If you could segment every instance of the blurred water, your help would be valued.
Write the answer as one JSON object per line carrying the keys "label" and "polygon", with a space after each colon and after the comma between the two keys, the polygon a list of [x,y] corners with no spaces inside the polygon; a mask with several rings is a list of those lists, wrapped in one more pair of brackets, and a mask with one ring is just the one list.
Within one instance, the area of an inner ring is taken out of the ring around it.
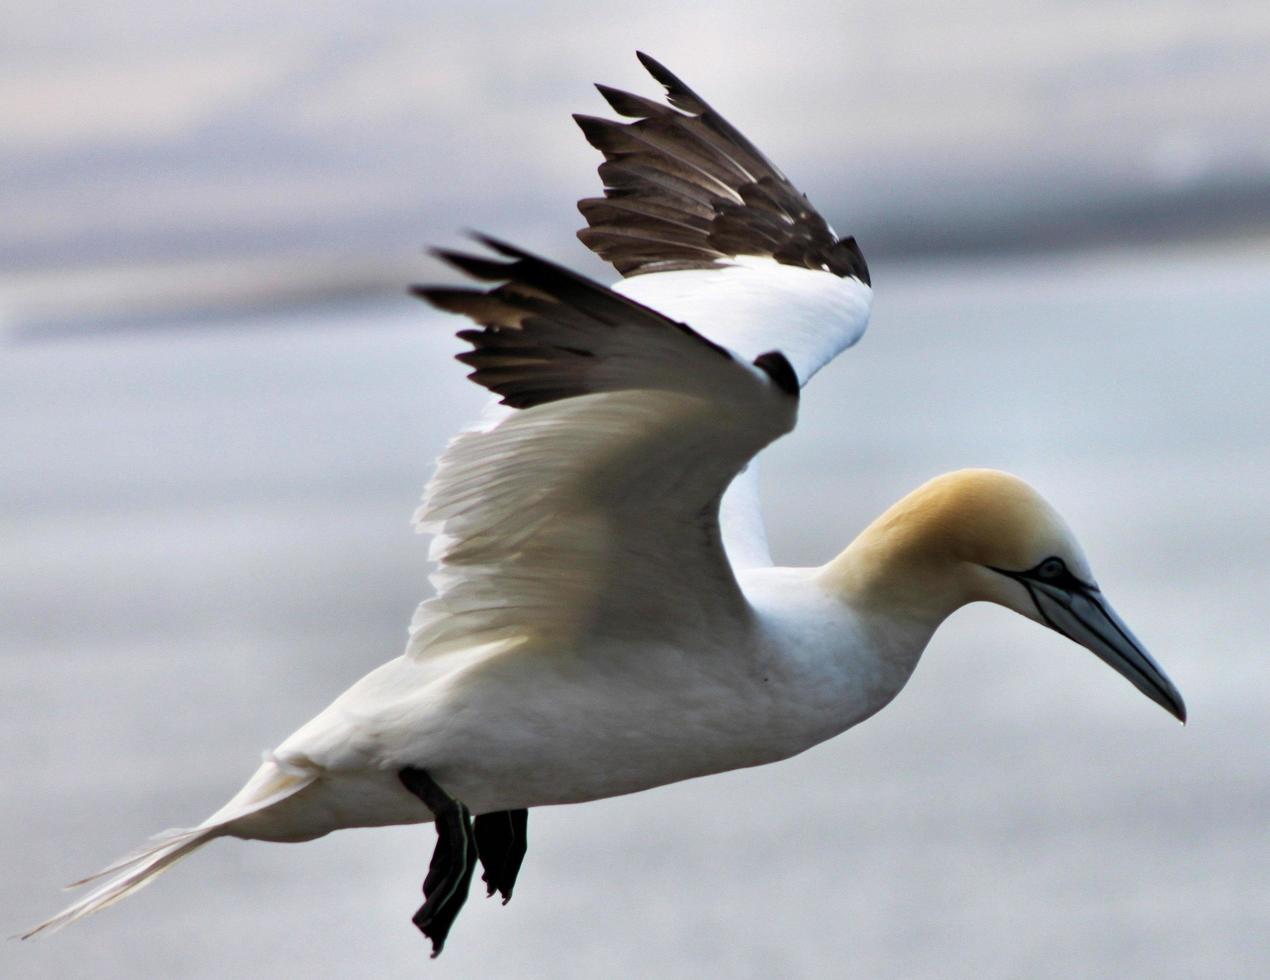
{"label": "blurred water", "polygon": [[[523,878],[508,908],[474,897],[435,964],[409,922],[433,840],[428,828],[350,832],[299,847],[219,842],[126,903],[52,938],[2,947],[0,974],[26,977],[675,976],[1034,977],[1264,977],[1270,870],[1265,587],[1270,580],[1270,525],[1266,513],[1270,281],[1263,256],[1195,252],[880,270],[873,331],[808,390],[799,432],[771,452],[765,471],[773,543],[787,562],[822,561],[891,500],[933,473],[969,464],[1008,467],[1043,489],[1081,534],[1104,587],[1186,694],[1193,722],[1184,730],[1082,650],[1000,610],[972,608],[953,617],[899,701],[861,728],[790,762],[585,806],[534,811]],[[258,757],[363,672],[400,651],[411,610],[425,590],[424,546],[406,524],[435,452],[483,400],[451,362],[450,326],[406,303],[302,312],[224,326],[8,346],[0,360],[4,564],[0,564],[4,744],[8,746],[0,921],[13,934],[59,907],[57,888],[164,827],[196,822],[236,788]]]}

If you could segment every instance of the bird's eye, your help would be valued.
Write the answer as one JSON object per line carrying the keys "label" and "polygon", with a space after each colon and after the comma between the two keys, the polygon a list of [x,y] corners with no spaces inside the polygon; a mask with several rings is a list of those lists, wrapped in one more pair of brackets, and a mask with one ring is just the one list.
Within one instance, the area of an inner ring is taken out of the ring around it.
{"label": "bird's eye", "polygon": [[1042,562],[1037,568],[1036,574],[1039,579],[1052,581],[1062,577],[1066,570],[1065,564],[1061,558],[1055,557],[1051,557]]}

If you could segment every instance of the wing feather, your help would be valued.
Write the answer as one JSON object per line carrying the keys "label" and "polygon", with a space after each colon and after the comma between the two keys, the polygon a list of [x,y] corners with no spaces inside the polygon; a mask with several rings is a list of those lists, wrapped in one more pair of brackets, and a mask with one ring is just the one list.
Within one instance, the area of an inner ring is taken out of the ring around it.
{"label": "wing feather", "polygon": [[[599,84],[598,91],[623,122],[582,115],[575,117],[588,141],[605,155],[599,169],[605,196],[582,199],[578,206],[588,225],[578,237],[626,277],[614,289],[674,319],[692,323],[697,331],[748,359],[777,348],[788,358],[801,384],[861,337],[868,323],[872,296],[868,266],[853,236],[840,239],[820,213],[767,156],[683,81],[651,57],[639,53],[640,62],[665,89],[667,104]],[[724,503],[724,532],[728,552],[737,566],[771,565],[758,503],[756,467],[748,467]]]}
{"label": "wing feather", "polygon": [[520,409],[487,427],[463,433],[445,450],[416,520],[421,529],[434,533],[435,596],[422,604],[412,627],[411,652],[425,657],[480,643],[531,644],[534,649],[577,649],[587,635],[671,638],[676,632],[725,627],[743,621],[748,609],[723,550],[717,521],[722,492],[756,452],[794,426],[797,401],[790,365],[775,351],[749,364],[690,328],[570,272],[505,244],[484,239],[505,261],[443,252],[443,258],[479,279],[501,283],[490,290],[421,287],[415,292],[442,308],[467,315],[482,326],[459,334],[473,347],[459,358],[474,369],[470,377]]}
{"label": "wing feather", "polygon": [[[854,237],[839,238],[813,205],[758,148],[674,74],[646,54],[638,54],[643,66],[665,87],[670,107],[602,85],[598,90],[618,114],[635,121],[622,123],[586,115],[574,116],[589,142],[606,156],[598,171],[605,184],[605,199],[587,198],[578,204],[589,225],[578,233],[581,240],[628,277],[671,270],[715,268],[738,255],[766,256],[784,264],[828,272],[869,285],[868,267]],[[626,213],[626,233],[619,233],[608,219],[604,202],[616,199],[652,203],[669,212],[709,221],[694,223],[690,242],[663,240],[665,216]],[[662,245],[661,250],[637,247],[640,239]]]}
{"label": "wing feather", "polygon": [[582,199],[578,206],[588,223],[578,237],[626,277],[614,289],[676,320],[688,321],[702,334],[749,359],[776,348],[788,356],[801,383],[862,335],[868,323],[872,294],[867,264],[853,236],[840,239],[814,206],[756,146],[684,82],[652,58],[640,52],[640,62],[665,89],[668,105],[603,85],[596,88],[624,122],[585,115],[574,116],[588,141],[605,155],[599,169],[605,196]]}

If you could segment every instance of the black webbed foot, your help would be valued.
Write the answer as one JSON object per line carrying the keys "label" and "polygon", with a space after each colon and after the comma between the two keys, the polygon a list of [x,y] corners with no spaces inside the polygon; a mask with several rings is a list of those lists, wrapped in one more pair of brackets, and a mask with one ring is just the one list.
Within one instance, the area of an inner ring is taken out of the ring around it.
{"label": "black webbed foot", "polygon": [[487,885],[487,896],[492,896],[496,891],[501,894],[503,905],[509,901],[527,846],[527,809],[519,809],[478,815],[474,821],[474,829],[479,858],[484,869],[482,879]]}
{"label": "black webbed foot", "polygon": [[432,943],[434,959],[442,951],[447,935],[467,896],[478,855],[476,839],[469,810],[465,805],[445,793],[424,770],[407,767],[399,772],[399,777],[408,790],[420,799],[433,814],[438,838],[423,886],[425,900],[411,920]]}

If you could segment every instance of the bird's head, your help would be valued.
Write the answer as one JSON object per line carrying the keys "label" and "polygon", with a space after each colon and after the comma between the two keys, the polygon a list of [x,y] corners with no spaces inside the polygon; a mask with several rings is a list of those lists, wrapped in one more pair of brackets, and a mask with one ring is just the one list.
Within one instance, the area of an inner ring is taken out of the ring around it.
{"label": "bird's head", "polygon": [[849,588],[861,597],[912,612],[933,612],[940,617],[971,601],[992,601],[1053,629],[1092,651],[1142,692],[1183,722],[1187,713],[1180,693],[1106,600],[1072,531],[1039,492],[1017,477],[995,470],[973,469],[941,475],[913,491],[874,522],[840,558]]}

